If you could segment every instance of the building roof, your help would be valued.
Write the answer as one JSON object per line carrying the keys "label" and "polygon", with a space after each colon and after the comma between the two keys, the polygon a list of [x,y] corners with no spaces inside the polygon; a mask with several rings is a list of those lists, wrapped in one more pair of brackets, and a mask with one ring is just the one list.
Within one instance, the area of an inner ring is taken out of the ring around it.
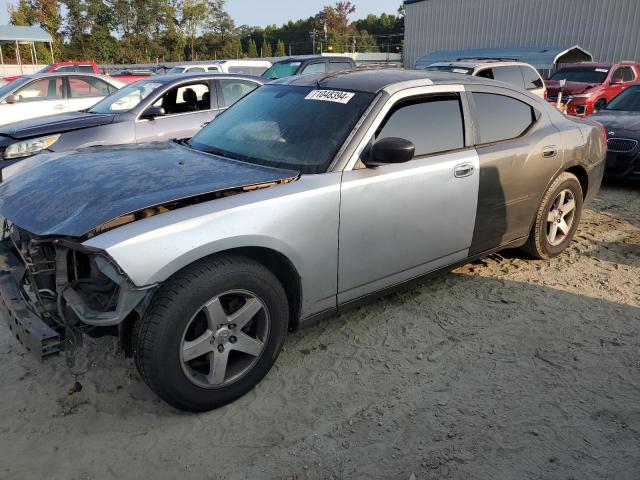
{"label": "building roof", "polygon": [[490,80],[478,77],[438,72],[426,71],[391,69],[364,69],[358,70],[288,77],[272,82],[272,84],[280,84],[305,87],[315,87],[321,89],[342,90],[369,93],[375,94],[390,86],[412,82],[414,87],[420,83],[424,85],[445,84],[485,84],[496,85]]}
{"label": "building roof", "polygon": [[552,69],[558,63],[572,63],[584,61],[592,61],[592,54],[577,45],[571,46],[547,47],[519,47],[497,48],[480,48],[432,52],[416,60],[416,68],[424,68],[434,63],[441,62],[449,62],[476,59],[489,60],[494,59],[517,61],[528,63],[539,69]]}
{"label": "building roof", "polygon": [[6,25],[7,26],[0,26],[0,41],[23,42],[37,42],[52,43],[52,36],[43,29],[39,27]]}

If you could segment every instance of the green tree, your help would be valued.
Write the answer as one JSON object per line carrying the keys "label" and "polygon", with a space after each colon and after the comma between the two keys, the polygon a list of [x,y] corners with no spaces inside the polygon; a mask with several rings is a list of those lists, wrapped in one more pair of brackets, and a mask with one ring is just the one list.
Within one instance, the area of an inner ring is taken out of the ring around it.
{"label": "green tree", "polygon": [[285,45],[283,41],[282,40],[278,40],[277,45],[276,52],[275,50],[274,56],[278,57],[282,57],[286,56]]}
{"label": "green tree", "polygon": [[255,42],[253,38],[250,38],[248,44],[247,52],[247,56],[250,58],[257,58],[258,56],[257,47]]}
{"label": "green tree", "polygon": [[205,0],[184,0],[182,6],[182,23],[183,31],[190,45],[190,57],[192,61],[196,57],[194,47],[196,38],[199,30],[206,26],[209,20],[207,17],[208,2]]}
{"label": "green tree", "polygon": [[271,45],[266,38],[264,38],[261,50],[261,56],[264,57],[272,57],[273,55]]}

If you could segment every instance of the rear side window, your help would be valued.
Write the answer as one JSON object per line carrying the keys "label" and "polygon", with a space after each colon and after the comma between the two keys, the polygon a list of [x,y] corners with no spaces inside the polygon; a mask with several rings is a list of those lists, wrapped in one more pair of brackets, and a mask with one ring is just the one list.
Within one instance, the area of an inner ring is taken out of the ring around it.
{"label": "rear side window", "polygon": [[94,68],[90,65],[82,65],[78,66],[78,72],[89,73],[94,73]]}
{"label": "rear side window", "polygon": [[229,107],[256,89],[259,85],[250,81],[234,79],[220,79],[219,84],[218,101],[219,99],[220,108],[224,108]]}
{"label": "rear side window", "polygon": [[473,92],[472,94],[476,109],[476,122],[478,126],[480,144],[487,144],[517,138],[524,134],[537,120],[537,112],[529,105],[514,98],[503,95]]}
{"label": "rear side window", "polygon": [[[209,66],[211,67],[207,67],[207,71],[211,71],[218,72],[222,71],[220,67],[216,66]],[[197,71],[195,70],[189,70],[192,71]]]}
{"label": "rear side window", "polygon": [[392,137],[403,138],[412,142],[416,148],[415,157],[464,148],[464,128],[461,104],[458,95],[452,94],[418,99],[402,102],[394,107],[378,134],[377,139]]}
{"label": "rear side window", "polygon": [[524,82],[525,89],[530,90],[544,88],[544,82],[535,70],[532,67],[520,66]]}
{"label": "rear side window", "polygon": [[89,77],[69,77],[70,97],[72,98],[95,97],[102,97],[110,95],[109,85],[100,79]]}
{"label": "rear side window", "polygon": [[55,69],[56,72],[75,72],[78,70],[76,66],[72,65],[68,65],[66,66],[62,66]]}
{"label": "rear side window", "polygon": [[348,71],[352,69],[351,63],[347,62],[331,62],[329,65],[329,72],[346,71]]}
{"label": "rear side window", "polygon": [[325,73],[326,71],[326,64],[325,62],[322,62],[318,63],[314,63],[307,65],[304,69],[302,73],[305,74]]}
{"label": "rear side window", "polygon": [[205,69],[202,67],[190,67],[188,71],[189,73],[196,72],[205,72]]}
{"label": "rear side window", "polygon": [[511,84],[520,88],[524,88],[523,79],[520,67],[518,66],[506,66],[502,67],[496,67],[492,69],[493,73],[493,78],[496,80]]}

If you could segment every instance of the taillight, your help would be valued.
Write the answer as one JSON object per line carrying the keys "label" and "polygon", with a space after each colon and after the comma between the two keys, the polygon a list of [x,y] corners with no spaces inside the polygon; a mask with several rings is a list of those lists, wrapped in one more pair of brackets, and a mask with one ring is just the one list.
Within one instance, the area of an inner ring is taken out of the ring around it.
{"label": "taillight", "polygon": [[548,91],[545,87],[544,92],[544,99],[547,100],[548,100]]}

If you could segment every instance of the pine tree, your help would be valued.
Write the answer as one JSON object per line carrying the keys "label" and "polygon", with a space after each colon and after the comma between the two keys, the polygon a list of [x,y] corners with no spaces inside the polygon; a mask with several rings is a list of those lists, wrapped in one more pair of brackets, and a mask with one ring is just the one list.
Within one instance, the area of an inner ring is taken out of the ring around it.
{"label": "pine tree", "polygon": [[276,57],[282,57],[286,56],[285,45],[283,41],[282,40],[278,40],[276,49],[275,54]]}
{"label": "pine tree", "polygon": [[253,38],[250,38],[248,45],[247,54],[248,58],[256,58],[259,56],[257,51],[257,47],[255,42]]}
{"label": "pine tree", "polygon": [[273,56],[271,44],[266,40],[268,39],[265,38],[263,42],[262,49],[262,57],[271,57]]}

